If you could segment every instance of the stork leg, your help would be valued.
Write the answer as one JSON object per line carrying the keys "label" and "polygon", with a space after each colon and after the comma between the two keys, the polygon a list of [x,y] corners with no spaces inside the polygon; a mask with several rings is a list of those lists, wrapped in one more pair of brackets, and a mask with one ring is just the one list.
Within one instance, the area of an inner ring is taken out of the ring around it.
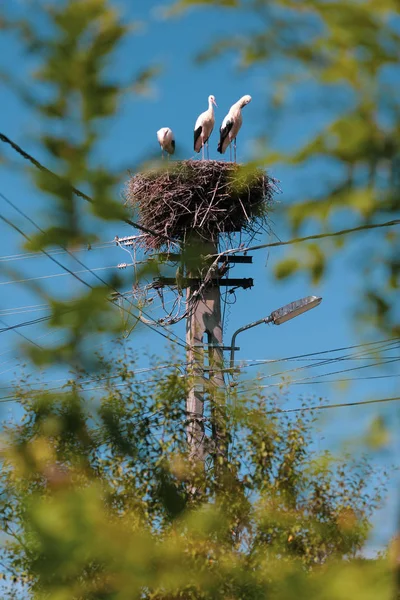
{"label": "stork leg", "polygon": [[234,143],[234,160],[235,164],[237,159],[236,158],[236,138],[235,136]]}
{"label": "stork leg", "polygon": [[162,160],[164,160],[164,151],[162,148]]}
{"label": "stork leg", "polygon": [[229,146],[229,150],[230,158],[230,162],[232,162],[232,147],[230,143]]}
{"label": "stork leg", "polygon": [[207,158],[209,161],[209,144],[207,140],[206,144],[207,154]]}
{"label": "stork leg", "polygon": [[202,135],[202,160],[204,160],[204,139]]}

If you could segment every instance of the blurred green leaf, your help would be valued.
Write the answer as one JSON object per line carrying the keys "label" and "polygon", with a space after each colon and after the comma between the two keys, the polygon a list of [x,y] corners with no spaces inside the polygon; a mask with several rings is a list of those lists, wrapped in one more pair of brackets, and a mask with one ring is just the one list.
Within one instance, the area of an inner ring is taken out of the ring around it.
{"label": "blurred green leaf", "polygon": [[390,436],[388,428],[383,418],[378,416],[374,418],[370,425],[367,433],[365,438],[365,442],[368,446],[374,450],[378,450],[388,445],[390,440]]}
{"label": "blurred green leaf", "polygon": [[298,260],[294,258],[287,258],[280,261],[275,265],[274,270],[275,276],[279,279],[284,279],[297,272],[300,268],[300,264]]}

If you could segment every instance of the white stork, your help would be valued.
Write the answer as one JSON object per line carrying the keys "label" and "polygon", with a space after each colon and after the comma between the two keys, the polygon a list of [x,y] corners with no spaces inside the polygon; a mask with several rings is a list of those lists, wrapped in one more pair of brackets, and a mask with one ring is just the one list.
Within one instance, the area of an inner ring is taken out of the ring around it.
{"label": "white stork", "polygon": [[164,151],[172,155],[175,150],[175,142],[174,135],[171,129],[167,127],[163,127],[157,131],[157,138],[159,143],[162,150],[162,157],[164,160]]}
{"label": "white stork", "polygon": [[241,109],[249,103],[252,99],[250,95],[245,95],[232,106],[224,119],[220,128],[220,139],[217,150],[220,154],[224,154],[228,146],[230,146],[230,155],[231,153],[231,143],[234,142],[234,160],[236,163],[236,138],[242,124],[242,118]]}
{"label": "white stork", "polygon": [[194,129],[194,149],[196,153],[202,151],[202,159],[204,159],[204,145],[207,145],[207,156],[209,159],[208,150],[208,140],[213,130],[214,124],[215,122],[213,105],[217,106],[214,95],[210,95],[208,98],[208,109],[200,115],[196,121]]}

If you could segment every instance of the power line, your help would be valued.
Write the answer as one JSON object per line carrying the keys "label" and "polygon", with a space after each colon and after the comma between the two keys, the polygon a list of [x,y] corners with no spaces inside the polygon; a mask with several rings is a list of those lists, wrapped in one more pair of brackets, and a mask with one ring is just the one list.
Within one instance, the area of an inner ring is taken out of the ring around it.
{"label": "power line", "polygon": [[[47,275],[33,277],[20,279],[11,280],[3,282],[0,282],[0,286],[7,285],[24,283],[32,281],[36,281],[55,278],[81,274],[84,273],[92,273],[96,271],[116,270],[118,268],[117,264],[112,266],[98,267],[91,269],[88,268],[86,269],[75,271],[69,271],[65,273],[59,273]],[[125,265],[128,266],[133,266],[131,265]]]}
{"label": "power line", "polygon": [[[395,359],[384,360],[370,364],[333,371],[299,379],[287,383],[291,384],[309,381],[338,374],[355,371],[376,366],[379,366],[396,362],[399,362],[400,358],[393,358]],[[263,389],[265,388],[281,386],[282,382],[265,385],[260,385],[254,388],[248,388],[238,391],[238,393],[243,393],[262,388]],[[294,369],[259,377],[254,379],[255,380],[259,381],[266,378],[283,375],[293,371],[301,370],[305,367],[301,367],[298,369]],[[309,365],[313,367],[318,365]],[[338,361],[343,359],[338,358]],[[333,359],[332,362],[336,362]],[[246,383],[244,381],[242,385]]]}
{"label": "power line", "polygon": [[[254,366],[268,364],[272,364],[283,361],[299,362],[312,361],[320,361],[320,358],[284,358],[280,359],[258,359],[258,361],[248,365],[237,365],[236,368],[239,369],[244,369]],[[350,360],[375,360],[375,356],[367,357],[353,355],[341,360],[349,361]],[[387,356],[384,358],[396,358],[400,359],[400,355],[396,356]],[[312,367],[312,363],[308,366]]]}
{"label": "power line", "polygon": [[[355,381],[392,378],[400,377],[400,375],[396,375],[392,374],[388,375],[369,376],[340,379],[334,379],[322,381],[316,381],[316,377],[326,377],[334,373],[328,373],[298,380],[289,381],[289,385],[298,385],[303,382],[312,384],[315,383],[331,383]],[[132,371],[133,374],[140,374],[156,370],[174,367],[178,368],[190,366],[186,361],[178,361],[180,362],[169,363],[165,365],[152,367],[147,367]],[[38,382],[38,385],[48,385],[54,383],[67,382],[71,379],[65,378]],[[388,362],[395,362],[400,360],[400,357],[394,357],[390,356],[380,363],[376,363],[376,365],[384,364]],[[261,377],[250,379],[242,383],[247,383],[251,381],[260,381]],[[97,377],[81,383],[88,383],[94,381],[100,381]],[[0,387],[0,389],[8,389],[14,387],[14,385],[4,386]],[[275,383],[264,387],[279,386],[283,383]],[[113,379],[119,376],[111,376],[101,379]],[[247,388],[239,392],[252,391]],[[359,357],[362,360],[367,360],[367,358]],[[375,366],[375,365],[366,365],[366,367]],[[231,369],[224,369],[224,371],[228,371]],[[51,388],[54,389],[62,389],[60,388]],[[259,388],[251,388],[255,390]],[[342,370],[337,373],[343,372]]]}
{"label": "power line", "polygon": [[[15,385],[5,386],[1,387],[0,389],[12,389],[18,386],[18,389],[40,393],[47,393],[64,389],[71,381],[71,377],[70,379],[54,380],[55,381],[64,381],[65,385],[50,387],[46,387],[48,382],[43,382],[43,389],[33,389],[29,386],[23,386],[23,387]],[[117,383],[113,383],[114,388],[125,387],[134,384],[140,384],[154,382],[152,383],[159,382],[159,377],[154,377],[150,379],[136,379],[129,382]],[[93,383],[99,383],[102,381],[107,382],[111,380],[120,378],[120,375],[114,375],[105,377],[93,378],[83,381],[75,381],[75,384],[79,384],[79,387]],[[150,371],[156,371],[162,369],[170,368],[174,367],[179,369],[179,365],[167,365],[141,370],[131,372],[131,374],[139,374]],[[80,391],[84,392],[100,389],[104,389],[104,384],[103,386],[87,387],[82,387]],[[186,376],[181,374],[180,373],[179,378],[183,378]]]}
{"label": "power line", "polygon": [[[15,329],[15,333],[33,345],[41,349],[43,349],[44,348],[26,336],[22,333],[16,330]],[[1,322],[4,326],[8,327],[7,323],[1,319],[0,320],[0,324]]]}
{"label": "power line", "polygon": [[[78,271],[68,271],[68,273],[55,273],[51,275],[39,275],[36,277],[27,277],[24,279],[11,279],[8,281],[0,281],[0,285],[10,285],[20,283],[26,283],[29,281],[40,281],[44,279],[53,279],[56,277],[66,277],[69,275],[78,275],[81,273],[92,273],[95,271],[106,271],[118,269],[118,265],[114,265],[109,267],[97,267],[94,269],[82,269]],[[126,266],[131,266],[130,264]],[[0,215],[0,219],[2,218]]]}
{"label": "power line", "polygon": [[47,303],[41,303],[43,304],[29,305],[0,309],[0,316],[11,316],[21,314],[25,314],[31,312],[39,312],[50,309]]}
{"label": "power line", "polygon": [[[145,367],[134,370],[129,372],[133,375],[143,374],[144,373],[174,368],[178,369],[181,367],[186,366],[186,362],[183,361],[179,362],[173,362],[162,365],[157,365],[150,367]],[[107,381],[112,379],[116,379],[120,377],[120,375],[111,375],[106,377],[94,377],[83,381],[77,380],[80,385],[101,381]],[[48,384],[66,382],[64,383],[68,383],[72,378],[63,378],[59,379],[51,380],[36,383],[38,385],[47,386]],[[0,387],[0,390],[10,389],[15,388],[17,384],[5,386]],[[27,389],[31,389],[32,383],[23,387]],[[51,390],[58,389],[62,389],[63,385],[62,387],[50,388]],[[49,388],[46,388],[46,391],[49,391]]]}
{"label": "power line", "polygon": [[[14,357],[15,355],[15,348],[8,348],[8,349],[0,353],[0,356],[4,356],[4,355],[9,353],[10,352],[14,352]],[[49,331],[35,338],[38,340],[48,336],[55,332],[53,331]],[[0,366],[7,364],[12,360],[15,360],[12,358],[0,363]],[[20,362],[19,364],[15,365],[16,366],[21,366]],[[2,374],[4,373],[0,373],[0,375]]]}
{"label": "power line", "polygon": [[[299,412],[304,412],[329,409],[358,406],[399,401],[400,397],[392,397],[390,398],[385,398],[353,402],[339,403],[326,405],[308,406],[291,409],[278,409],[270,411],[266,411],[265,415],[276,414],[285,414]],[[17,402],[20,400],[14,396],[6,396],[0,398],[0,403]],[[96,387],[83,389],[82,392],[92,391],[105,388],[102,386],[94,386]],[[117,384],[118,387],[125,387],[131,384],[126,382],[122,384]]]}
{"label": "power line", "polygon": [[[57,179],[62,180],[60,176],[53,172],[43,165],[31,155],[29,154],[4,134],[0,132],[0,141],[8,144],[18,153],[24,158],[29,161],[40,170],[49,174]],[[129,225],[142,231],[145,233],[156,237],[165,239],[176,244],[176,240],[164,234],[160,234],[134,222],[128,218],[124,218],[123,221]],[[75,195],[82,198],[90,203],[94,202],[92,198],[78,189],[71,185],[70,188]]]}
{"label": "power line", "polygon": [[[313,352],[275,359],[247,359],[244,361],[237,360],[236,362],[246,362],[250,363],[245,368],[266,364],[272,364],[278,362],[293,361],[291,360],[305,359],[319,355],[324,355],[330,353],[339,352],[358,348],[376,346],[380,346],[386,344],[390,345],[400,341],[400,337],[396,337],[394,338],[389,338],[373,341],[375,342],[366,342],[359,344],[327,349]],[[379,347],[377,351],[383,351]],[[331,361],[335,359],[327,359]],[[370,350],[374,352],[374,349]],[[320,360],[319,358],[314,360]]]}
{"label": "power line", "polygon": [[0,329],[0,333],[4,333],[5,332],[14,330],[23,327],[40,323],[47,321],[51,319],[51,315],[50,315],[32,320],[19,323],[10,326],[4,327]]}
{"label": "power line", "polygon": [[[82,279],[67,267],[66,267],[44,249],[40,249],[43,253],[60,267],[66,271],[77,279],[87,287],[92,287],[87,282]],[[31,241],[31,238],[23,232],[20,228],[10,221],[3,215],[0,214],[0,219],[2,220],[16,231],[22,235],[26,240]],[[5,197],[0,192],[0,196],[4,199]]]}
{"label": "power line", "polygon": [[[282,387],[286,385],[308,385],[332,383],[346,382],[366,380],[373,380],[395,378],[399,378],[400,374],[393,374],[373,376],[346,378],[339,378],[320,381],[315,379],[331,375],[331,373],[317,375],[312,377],[308,377],[285,382],[286,381],[277,382],[265,385],[261,385],[253,388],[245,388],[240,390],[236,393],[247,393],[252,391],[274,387]],[[396,361],[387,361],[391,363]],[[338,371],[339,373],[344,371]]]}
{"label": "power line", "polygon": [[306,407],[291,409],[278,409],[273,411],[269,411],[265,414],[287,413],[300,412],[318,410],[322,410],[336,408],[358,406],[371,404],[391,402],[400,400],[400,397],[393,397],[391,398],[385,398],[355,402],[341,403],[325,405],[319,405],[311,407]]}
{"label": "power line", "polygon": [[[290,385],[299,385],[303,382],[304,384],[323,383],[331,383],[352,381],[359,380],[380,379],[398,377],[395,375],[384,375],[380,376],[374,376],[340,379],[334,379],[322,381],[317,381],[313,378],[309,378],[311,381],[299,380],[290,381]],[[257,364],[261,364],[265,362],[272,363],[283,362],[291,360],[297,361],[308,360],[320,360],[320,358],[299,358],[283,357],[283,358],[264,360],[260,360],[252,365]],[[371,357],[358,355],[348,355],[344,360],[375,360],[375,357]],[[359,345],[340,348],[336,348],[323,351],[319,351],[319,353],[334,352],[338,350],[342,350],[348,348],[363,347],[367,344],[357,344]],[[190,364],[184,361],[176,363],[172,363],[166,366],[187,366]],[[63,379],[42,382],[41,384],[45,385],[62,381],[65,382],[69,380],[65,378]],[[400,356],[385,356],[385,360],[400,360]],[[389,340],[377,340],[379,341],[367,343],[377,345],[378,344],[387,343]],[[152,368],[139,369],[141,370],[134,371],[135,374],[152,370]],[[247,383],[250,381],[260,381],[261,377],[259,377],[241,383]],[[33,307],[37,306],[42,307],[47,307],[47,303],[40,305],[32,305]],[[236,367],[241,370],[247,368],[246,366]],[[0,389],[5,389],[13,386],[4,386]],[[223,372],[230,372],[230,369],[224,369]],[[277,384],[272,384],[277,386],[282,385],[281,383]],[[290,371],[284,371],[283,373],[285,374]],[[323,375],[328,376],[329,372]],[[28,307],[19,307],[23,309]],[[254,361],[256,359],[248,359]]]}
{"label": "power line", "polygon": [[[298,381],[288,382],[292,385],[303,385],[310,384],[312,385],[317,384],[334,383],[349,382],[353,381],[370,380],[377,380],[395,378],[399,378],[400,374],[390,374],[386,375],[370,376],[360,377],[340,378],[321,381],[322,380],[314,381],[316,380],[302,382]],[[281,384],[275,384],[278,385],[283,385]]]}
{"label": "power line", "polygon": [[[40,250],[51,260],[87,287],[93,289],[91,285],[81,278],[67,267],[66,267],[44,249]],[[119,291],[117,290],[93,271],[92,269],[88,269],[86,265],[66,248],[63,248],[71,257],[87,270],[93,274],[102,284],[119,294]],[[186,344],[184,340],[176,341],[181,339],[175,334],[173,334],[175,339],[173,339],[148,323],[142,321],[149,329],[156,332],[166,339],[186,349]],[[39,230],[43,232],[43,230],[28,216],[1,193],[0,195],[7,203],[28,220]],[[30,238],[17,226],[1,214],[0,218],[19,233],[30,242]],[[131,313],[111,299],[107,300],[131,316]],[[140,312],[151,318],[141,307]],[[138,309],[132,302],[128,302],[135,308]],[[21,324],[14,327],[19,327]]]}
{"label": "power line", "polygon": [[[40,252],[31,252],[29,253],[23,253],[1,256],[0,257],[0,262],[9,262],[34,258],[40,258]],[[114,244],[114,242],[110,241],[96,244],[91,244],[89,249],[88,246],[81,246],[73,250],[76,252],[85,251],[89,252],[93,250],[108,248],[112,247]],[[49,252],[49,254],[56,255],[66,254],[69,253],[65,250],[54,250]]]}
{"label": "power line", "polygon": [[[39,312],[50,309],[48,303],[40,303],[42,304],[31,305],[27,305],[23,306],[0,309],[0,317],[3,316],[3,317],[29,313],[32,312]],[[162,308],[162,303],[155,305],[152,302],[152,308]],[[130,291],[120,295],[126,297],[132,295],[132,291]],[[164,306],[171,304],[175,300],[170,300],[164,303]],[[73,303],[73,299],[69,302]],[[70,301],[64,301],[67,303]]]}
{"label": "power line", "polygon": [[[334,363],[346,361],[350,355],[338,356],[340,357],[334,357],[298,367],[274,373],[256,377],[257,381],[261,381],[262,379],[279,376],[287,376],[287,374],[295,372],[302,371],[308,368],[312,368],[317,367],[334,364]],[[380,347],[376,346],[373,348],[381,352],[386,352],[384,351],[390,350],[394,347],[398,347],[399,341],[394,341],[396,342],[391,342],[385,346],[382,345],[382,341]],[[375,364],[383,364],[387,361],[388,357],[384,357],[386,361],[381,361]],[[395,357],[393,361],[399,360],[399,357]],[[364,354],[371,353],[367,349]],[[367,367],[374,366],[374,365],[370,363]],[[362,367],[356,367],[353,369],[358,369]],[[362,352],[359,356],[362,358]],[[329,375],[333,373],[328,373],[325,375]]]}
{"label": "power line", "polygon": [[301,242],[345,235],[356,232],[400,225],[400,219],[396,219],[394,220],[376,224],[367,224],[352,228],[337,231],[318,234],[295,238],[285,241],[281,241],[264,244],[245,247],[241,246],[237,248],[224,251],[218,254],[209,255],[205,258],[210,258],[229,255],[237,253],[245,253],[261,249],[277,247],[295,244]]}
{"label": "power line", "polygon": [[[93,269],[89,269],[80,259],[67,248],[63,246],[60,247],[68,254],[80,265],[87,271],[94,275],[101,283],[112,290],[119,295],[119,291],[95,273]],[[45,233],[43,229],[30,217],[25,213],[3,194],[0,191],[0,197],[16,211],[27,220],[36,228],[41,232]],[[91,289],[93,289],[91,285],[78,277],[71,271],[57,260],[52,257],[47,251],[41,249],[41,251],[58,265],[72,275]],[[154,329],[151,325],[142,321],[146,325],[151,329],[155,331],[167,339],[171,339],[170,338],[158,330]],[[119,308],[130,314],[129,312],[120,305]],[[142,313],[150,318],[142,308],[140,308]],[[20,233],[29,239],[24,233],[16,228]],[[113,304],[117,306],[113,300],[108,300]],[[181,341],[186,349],[185,341],[181,340]],[[137,308],[132,302],[130,303],[132,307]],[[179,339],[179,337],[174,334],[175,338]],[[8,223],[13,227],[17,227],[10,223]]]}
{"label": "power line", "polygon": [[[27,385],[22,387],[18,386],[19,389],[30,390],[34,392],[42,392],[46,393],[63,389],[71,380],[71,378],[65,378],[51,381],[38,382],[36,385],[42,385],[43,389],[33,389]],[[349,378],[327,380],[331,383],[346,382],[365,380],[387,379],[388,378],[399,378],[400,374],[396,375],[391,375],[373,376]],[[159,370],[169,368],[175,368],[179,370],[180,367],[186,367],[187,363],[182,362],[173,364],[153,367],[141,370],[132,371],[131,374],[135,375]],[[85,385],[119,378],[121,376],[119,375],[105,377],[93,378],[83,381],[78,381],[79,385]],[[158,378],[144,379],[137,379],[132,382],[138,384],[153,382],[158,381]],[[65,386],[46,387],[49,383],[65,382]],[[17,383],[12,385],[4,386],[0,387],[0,390],[12,389],[17,387]],[[89,391],[104,388],[100,387],[82,388],[82,391]],[[122,384],[115,384],[115,387],[122,387],[126,385],[131,385],[128,383],[124,383]],[[318,383],[316,384],[326,383],[326,381],[306,382],[311,384]],[[298,382],[290,382],[290,385],[298,385]],[[178,376],[182,378],[186,376],[182,374]],[[281,384],[271,384],[274,385],[283,385]],[[250,390],[242,390],[245,391],[252,391]],[[264,386],[268,387],[272,386]]]}

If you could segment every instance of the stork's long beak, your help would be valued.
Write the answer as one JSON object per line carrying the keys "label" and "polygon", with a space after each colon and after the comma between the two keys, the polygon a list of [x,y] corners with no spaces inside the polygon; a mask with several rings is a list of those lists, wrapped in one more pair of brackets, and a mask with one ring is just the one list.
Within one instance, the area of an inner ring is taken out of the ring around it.
{"label": "stork's long beak", "polygon": [[212,100],[212,102],[217,108],[218,106],[215,100]]}

